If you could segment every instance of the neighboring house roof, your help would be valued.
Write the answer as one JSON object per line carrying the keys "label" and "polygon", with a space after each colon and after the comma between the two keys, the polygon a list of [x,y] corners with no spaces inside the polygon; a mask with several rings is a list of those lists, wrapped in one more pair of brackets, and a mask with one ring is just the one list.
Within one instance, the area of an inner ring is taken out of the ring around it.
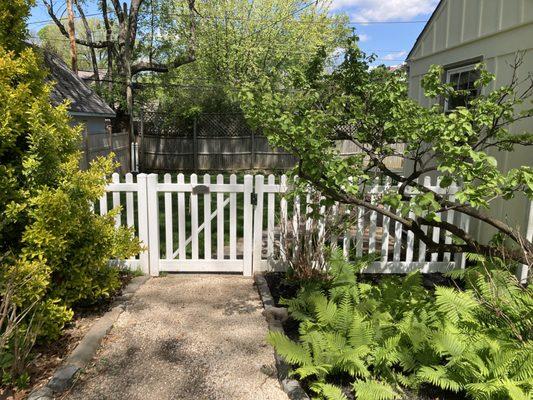
{"label": "neighboring house roof", "polygon": [[418,36],[414,44],[406,58],[406,61],[410,59],[414,51],[418,45],[424,34],[425,34],[429,27],[432,23],[439,10],[443,5],[446,0],[440,0],[438,4],[430,17],[430,18],[419,35]]}
{"label": "neighboring house roof", "polygon": [[81,78],[74,74],[61,58],[48,50],[43,50],[45,63],[50,71],[50,79],[56,82],[51,93],[51,102],[56,105],[60,104],[66,100],[70,100],[69,111],[72,116],[97,116],[109,118],[115,117],[115,112],[89,87],[85,83]]}

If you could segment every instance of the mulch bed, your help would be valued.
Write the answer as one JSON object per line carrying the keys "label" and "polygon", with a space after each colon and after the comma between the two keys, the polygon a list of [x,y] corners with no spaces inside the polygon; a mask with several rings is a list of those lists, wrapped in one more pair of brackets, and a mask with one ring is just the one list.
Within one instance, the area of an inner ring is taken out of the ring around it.
{"label": "mulch bed", "polygon": [[44,385],[51,377],[66,357],[70,354],[85,335],[95,321],[109,310],[115,298],[121,294],[122,290],[131,280],[133,277],[130,273],[125,273],[120,275],[121,283],[121,288],[111,297],[89,307],[81,307],[75,310],[74,316],[72,320],[64,329],[61,336],[57,340],[38,344],[32,350],[33,358],[27,370],[30,377],[30,383],[28,387],[23,389],[4,388],[0,387],[0,400],[20,400],[24,399],[31,393],[33,389]]}
{"label": "mulch bed", "polygon": [[[299,288],[299,284],[295,281],[286,278],[285,272],[269,272],[264,274],[276,306],[281,307],[280,300],[284,298],[289,299],[295,296]],[[420,390],[421,394],[416,394],[406,391],[405,400],[462,400],[467,398],[464,395],[445,391],[435,387],[428,385]],[[434,289],[436,285],[443,286],[455,286],[453,281],[439,273],[423,274],[423,286],[429,290]],[[350,383],[354,379],[346,375],[335,377],[337,378],[333,383],[341,387],[349,400],[356,400]],[[298,331],[299,322],[290,318],[282,324],[286,335],[293,340],[297,341],[299,336]],[[362,282],[377,284],[385,274],[360,274],[357,279]],[[305,379],[299,381],[302,387],[310,396],[313,394],[309,389],[309,382]],[[388,275],[405,276],[401,274],[386,274]]]}

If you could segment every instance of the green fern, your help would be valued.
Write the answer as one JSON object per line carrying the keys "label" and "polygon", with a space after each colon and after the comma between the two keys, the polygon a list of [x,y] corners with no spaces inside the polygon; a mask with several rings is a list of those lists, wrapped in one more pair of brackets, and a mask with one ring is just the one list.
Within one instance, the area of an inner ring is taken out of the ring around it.
{"label": "green fern", "polygon": [[353,387],[358,400],[391,400],[399,398],[400,394],[395,391],[389,384],[375,380],[370,380],[364,381],[358,380],[353,383]]}

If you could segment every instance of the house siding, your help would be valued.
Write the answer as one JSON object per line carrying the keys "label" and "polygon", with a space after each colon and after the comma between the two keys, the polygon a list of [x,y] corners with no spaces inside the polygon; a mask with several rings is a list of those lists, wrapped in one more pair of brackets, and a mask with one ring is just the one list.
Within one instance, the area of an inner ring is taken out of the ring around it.
{"label": "house siding", "polygon": [[[524,51],[524,61],[519,73],[523,78],[533,71],[533,0],[444,0],[408,58],[409,72],[409,96],[424,106],[430,106],[437,101],[425,98],[420,81],[431,65],[437,64],[445,66],[481,56],[489,71],[496,75],[496,80],[489,86],[488,91],[510,83],[512,70],[508,65],[513,62],[517,51]],[[491,206],[491,214],[525,230],[527,226],[529,203],[525,197],[519,197],[509,202],[497,201]],[[512,154],[495,152],[493,154],[504,171],[523,165],[533,165],[533,150],[518,146]],[[533,132],[532,118],[515,123],[511,128],[512,132],[521,133],[525,131]],[[485,226],[472,226],[473,232],[482,242],[488,240],[494,232]]]}

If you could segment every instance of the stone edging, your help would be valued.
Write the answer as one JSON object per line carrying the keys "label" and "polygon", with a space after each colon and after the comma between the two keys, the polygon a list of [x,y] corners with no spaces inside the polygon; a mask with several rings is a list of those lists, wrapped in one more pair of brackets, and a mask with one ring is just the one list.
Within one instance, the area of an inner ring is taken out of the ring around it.
{"label": "stone edging", "polygon": [[[270,331],[284,332],[282,321],[283,316],[287,309],[276,307],[264,275],[258,272],[254,276],[254,280],[261,298],[264,308],[263,314],[264,314],[268,323],[268,327]],[[291,400],[311,400],[305,392],[298,381],[289,377],[290,367],[275,351],[274,354],[278,379],[283,389]]]}
{"label": "stone edging", "polygon": [[96,321],[60,367],[54,373],[51,379],[43,386],[31,392],[27,400],[52,400],[59,394],[70,388],[73,383],[76,374],[88,364],[95,354],[102,340],[110,330],[120,315],[124,310],[127,302],[133,295],[141,285],[145,283],[149,278],[147,275],[133,278],[129,284],[124,288],[122,293],[113,303],[112,308]]}

